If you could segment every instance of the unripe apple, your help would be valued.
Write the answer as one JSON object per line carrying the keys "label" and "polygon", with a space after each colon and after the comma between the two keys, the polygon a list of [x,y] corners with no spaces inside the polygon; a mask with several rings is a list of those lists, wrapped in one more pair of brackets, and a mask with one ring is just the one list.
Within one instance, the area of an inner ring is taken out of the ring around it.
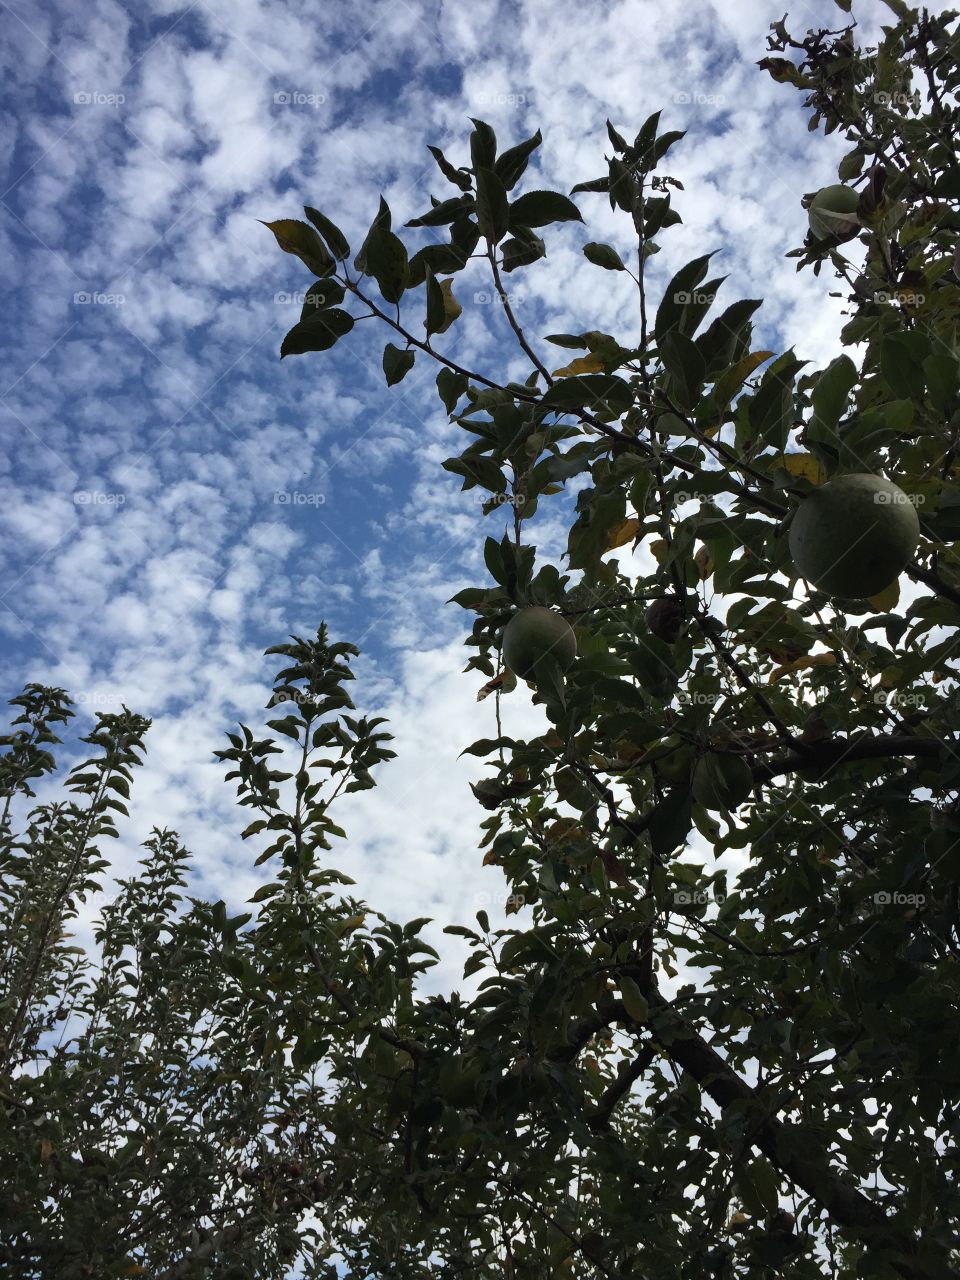
{"label": "unripe apple", "polygon": [[802,500],[789,528],[789,550],[799,573],[819,589],[833,596],[844,598],[866,598],[876,595],[897,578],[914,555],[921,531],[916,510],[906,493],[886,478],[869,474],[844,474],[816,488]]}
{"label": "unripe apple", "polygon": [[743,757],[724,752],[710,752],[699,759],[694,769],[692,780],[692,792],[697,803],[710,810],[733,810],[746,800],[753,788],[753,778],[750,766]]}
{"label": "unripe apple", "polygon": [[844,235],[857,229],[857,224],[853,218],[859,203],[859,192],[842,184],[833,184],[818,191],[812,199],[808,209],[808,214],[810,229],[815,239],[820,240]]}
{"label": "unripe apple", "polygon": [[519,609],[508,622],[503,634],[502,649],[504,663],[518,678],[529,679],[533,677],[535,662],[548,655],[555,659],[564,672],[572,665],[577,653],[576,638],[572,626],[559,614],[540,605]]}

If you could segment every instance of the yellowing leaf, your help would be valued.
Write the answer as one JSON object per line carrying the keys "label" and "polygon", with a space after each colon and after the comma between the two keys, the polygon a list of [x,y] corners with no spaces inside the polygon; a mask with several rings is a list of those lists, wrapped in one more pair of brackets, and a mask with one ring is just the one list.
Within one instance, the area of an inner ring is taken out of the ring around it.
{"label": "yellowing leaf", "polygon": [[801,453],[779,455],[769,460],[770,468],[781,468],[796,477],[805,479],[815,486],[824,483],[826,479],[826,472],[822,463],[812,455]]}
{"label": "yellowing leaf", "polygon": [[316,231],[306,223],[295,219],[283,219],[272,222],[261,222],[273,233],[280,249],[297,257],[317,275],[322,277],[335,268],[335,263]]}
{"label": "yellowing leaf", "polygon": [[899,579],[895,579],[890,585],[872,597],[868,597],[868,602],[880,612],[886,612],[896,607],[900,597],[900,588]]}
{"label": "yellowing leaf", "polygon": [[751,353],[744,357],[734,366],[724,372],[717,380],[715,387],[718,399],[724,404],[728,403],[750,375],[759,365],[775,354],[771,351],[759,351]]}
{"label": "yellowing leaf", "polygon": [[624,1007],[631,1018],[641,1023],[645,1022],[649,1014],[649,1008],[648,1003],[633,980],[625,976],[620,976],[618,982]]}
{"label": "yellowing leaf", "polygon": [[453,322],[462,312],[462,308],[452,292],[453,278],[440,281],[440,285],[443,297],[445,320],[438,332],[445,332]]}
{"label": "yellowing leaf", "polygon": [[337,934],[338,938],[343,938],[362,926],[365,920],[365,914],[359,914],[348,918],[340,927]]}
{"label": "yellowing leaf", "polygon": [[608,551],[618,548],[633,540],[640,528],[640,521],[636,518],[628,518],[614,524],[609,530],[606,549]]}
{"label": "yellowing leaf", "polygon": [[606,367],[603,357],[597,353],[576,358],[567,365],[553,371],[553,377],[567,377],[590,373],[604,372]]}
{"label": "yellowing leaf", "polygon": [[710,577],[714,569],[714,561],[708,547],[702,545],[698,550],[694,558],[698,571],[700,580],[703,581]]}
{"label": "yellowing leaf", "polygon": [[728,1226],[741,1225],[750,1221],[749,1216],[741,1212],[735,1212],[730,1218],[728,1222]]}
{"label": "yellowing leaf", "polygon": [[667,542],[663,539],[655,539],[649,545],[649,550],[660,565],[664,562],[668,548]]}
{"label": "yellowing leaf", "polygon": [[792,673],[801,669],[822,666],[831,666],[836,665],[836,654],[829,652],[799,658],[776,668],[768,678],[768,683],[773,683],[784,675]]}

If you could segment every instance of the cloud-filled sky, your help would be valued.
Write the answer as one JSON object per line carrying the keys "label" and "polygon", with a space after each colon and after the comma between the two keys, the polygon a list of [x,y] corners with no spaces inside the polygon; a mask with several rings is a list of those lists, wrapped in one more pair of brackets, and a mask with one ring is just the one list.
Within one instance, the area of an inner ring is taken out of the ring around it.
{"label": "cloud-filled sky", "polygon": [[[681,9],[659,0],[587,6],[566,0],[378,0],[362,5],[264,0],[14,2],[2,4],[4,109],[0,131],[0,252],[3,262],[0,500],[3,551],[0,662],[6,699],[31,680],[67,688],[86,732],[94,710],[127,706],[153,718],[129,821],[114,852],[118,874],[128,874],[152,825],[175,827],[196,858],[192,891],[240,905],[263,878],[239,833],[247,821],[212,754],[239,720],[260,727],[276,662],[261,651],[291,634],[314,635],[319,622],[363,649],[352,692],[361,712],[389,716],[399,758],[380,772],[378,790],[348,798],[340,815],[352,838],[336,859],[371,905],[400,920],[431,914],[438,924],[465,921],[506,893],[498,871],[478,865],[479,809],[467,785],[480,766],[458,752],[493,729],[492,703],[477,703],[478,674],[461,675],[471,615],[444,601],[466,585],[487,585],[482,539],[504,528],[440,463],[463,447],[435,395],[435,370],[421,360],[400,386],[386,389],[379,359],[386,334],[366,322],[328,353],[278,360],[281,337],[296,320],[309,272],[278,248],[258,220],[301,216],[304,203],[322,208],[358,247],[383,193],[398,227],[450,192],[425,147],[439,144],[455,164],[468,162],[469,116],[489,120],[505,148],[541,129],[545,139],[519,189],[569,189],[604,170],[607,116],[628,137],[662,107],[661,129],[687,129],[666,170],[685,184],[673,199],[683,218],[650,266],[653,296],[683,263],[713,249],[726,300],[763,296],[754,346],[795,349],[816,368],[834,356],[842,314],[828,287],[784,257],[806,234],[801,195],[834,180],[844,140],[809,133],[801,95],[755,67],[782,7],[747,0],[695,0]],[[630,280],[588,265],[579,250],[588,239],[628,246],[629,223],[599,195],[578,197],[586,221],[548,230],[548,259],[510,277],[516,312],[538,351],[558,365],[544,334],[601,328],[635,344],[639,313]],[[491,375],[529,373],[477,263],[455,285],[464,312],[443,340],[452,357]],[[547,504],[529,531],[542,557],[561,565],[565,509]],[[832,0],[790,5],[788,27],[796,34],[845,21]],[[538,726],[542,714],[521,692],[504,702],[508,733]],[[888,15],[878,0],[857,6],[865,45]],[[458,984],[458,956],[447,943],[436,987]],[[404,231],[411,250],[430,237]]]}

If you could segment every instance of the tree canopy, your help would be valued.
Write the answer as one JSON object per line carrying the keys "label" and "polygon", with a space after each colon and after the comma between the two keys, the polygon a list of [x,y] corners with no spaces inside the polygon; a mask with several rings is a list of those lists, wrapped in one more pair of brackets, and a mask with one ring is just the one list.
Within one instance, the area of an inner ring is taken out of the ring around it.
{"label": "tree canopy", "polygon": [[[319,632],[267,650],[280,659],[266,738],[241,725],[220,755],[251,820],[244,833],[270,876],[241,917],[186,895],[189,857],[173,831],[155,830],[142,867],[103,913],[93,958],[69,944],[68,923],[109,868],[100,843],[123,813],[149,722],[131,712],[99,716],[90,758],[68,776],[69,800],[37,807],[15,832],[10,807],[56,766],[51,751],[72,711],[64,690],[28,686],[0,762],[6,806],[0,831],[3,1216],[0,1258],[20,1276],[422,1277],[851,1278],[942,1280],[960,1275],[957,1131],[960,1097],[960,773],[956,633],[960,618],[960,462],[960,167],[955,150],[959,17],[884,0],[893,15],[877,48],[859,49],[852,24],[796,38],[778,21],[760,68],[803,94],[811,125],[848,141],[835,186],[805,195],[812,230],[791,256],[847,300],[840,352],[826,367],[754,346],[758,299],[721,300],[711,252],[675,267],[655,290],[650,265],[682,218],[669,154],[684,138],[653,114],[630,140],[610,124],[603,172],[552,192],[524,180],[541,134],[502,149],[489,123],[473,120],[467,164],[430,148],[446,187],[402,237],[384,200],[358,248],[315,207],[266,225],[315,277],[282,356],[326,352],[367,316],[383,327],[386,384],[432,359],[439,398],[465,443],[443,466],[513,527],[483,544],[487,578],[453,597],[471,619],[466,668],[496,706],[496,735],[468,746],[489,768],[475,787],[484,862],[502,870],[515,927],[493,930],[486,914],[446,929],[467,942],[478,994],[423,998],[416,981],[437,960],[418,919],[401,925],[349,895],[350,878],[334,867],[336,797],[370,787],[392,753],[382,718],[359,715],[348,690],[355,647]],[[588,240],[582,252],[597,271],[629,274],[638,302],[622,333],[528,333],[511,307],[511,280],[549,269],[548,236],[555,223],[583,222],[602,199],[622,214],[634,251]],[[522,383],[463,366],[453,355],[459,281],[486,271],[530,374]],[[503,664],[503,629],[525,608],[551,610],[549,636],[518,661],[543,712],[543,732],[522,740],[509,732],[519,676]],[[571,517],[562,565],[537,551],[537,516],[551,504]],[[708,861],[734,850],[743,863],[734,879]]]}

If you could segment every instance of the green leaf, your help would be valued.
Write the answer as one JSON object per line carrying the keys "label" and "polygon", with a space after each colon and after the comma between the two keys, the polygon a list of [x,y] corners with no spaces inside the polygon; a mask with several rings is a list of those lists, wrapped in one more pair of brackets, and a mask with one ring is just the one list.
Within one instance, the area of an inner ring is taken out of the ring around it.
{"label": "green leaf", "polygon": [[696,286],[704,280],[713,252],[689,262],[677,272],[668,285],[657,312],[654,331],[658,343],[671,329],[684,328],[685,313],[688,307],[696,304],[697,300]]}
{"label": "green leaf", "polygon": [[510,191],[526,170],[530,155],[542,144],[542,136],[539,128],[532,137],[506,151],[496,160],[494,168],[506,190]]}
{"label": "green leaf", "polygon": [[593,411],[608,409],[617,416],[627,411],[633,403],[633,393],[631,387],[624,379],[608,374],[594,374],[565,378],[554,383],[545,393],[541,401],[543,406],[566,410],[588,408]]}
{"label": "green leaf", "polygon": [[443,202],[436,202],[431,210],[426,214],[411,220],[405,224],[408,228],[425,227],[430,227],[449,224],[462,214],[474,211],[475,203],[473,196],[453,197]]}
{"label": "green leaf", "polygon": [[286,334],[281,347],[281,359],[289,355],[303,354],[308,352],[326,350],[332,347],[338,339],[351,330],[354,325],[354,318],[345,311],[335,308],[317,312],[312,319],[298,323]]}
{"label": "green leaf", "polygon": [[458,458],[448,459],[442,463],[443,468],[464,478],[463,490],[468,490],[478,485],[492,492],[504,492],[508,484],[498,464],[488,456],[477,453],[467,453]]}
{"label": "green leaf", "polygon": [[960,392],[960,359],[951,351],[944,349],[937,349],[923,360],[923,367],[929,398],[937,410],[946,416],[950,416],[955,409],[957,397]]}
{"label": "green leaf", "polygon": [[915,331],[887,334],[880,344],[880,371],[896,397],[922,399],[926,385],[923,362],[931,352],[931,341],[924,334]]}
{"label": "green leaf", "polygon": [[604,243],[591,242],[583,245],[583,252],[588,261],[607,270],[626,271],[625,266],[620,256],[612,246]]}
{"label": "green leaf", "polygon": [[511,204],[509,208],[510,229],[537,227],[564,221],[582,221],[582,217],[576,205],[567,197],[557,192],[536,190],[524,194]]}
{"label": "green leaf", "polygon": [[381,194],[378,212],[374,219],[368,232],[354,260],[354,265],[357,270],[366,273],[367,249],[370,237],[376,228],[381,227],[390,230],[392,223],[392,216],[388,205]]}
{"label": "green leaf", "polygon": [[580,192],[596,192],[605,193],[609,191],[610,185],[610,181],[608,177],[604,177],[579,183],[575,185],[572,189],[573,194]]}
{"label": "green leaf", "polygon": [[631,1018],[640,1023],[645,1023],[649,1016],[649,1004],[637,985],[631,978],[621,974],[616,978],[624,1007]]}
{"label": "green leaf", "polygon": [[692,824],[692,805],[689,787],[679,787],[671,790],[654,808],[650,816],[649,831],[653,853],[660,858],[666,858],[678,848],[684,845]]}
{"label": "green leaf", "polygon": [[491,244],[498,244],[506,233],[509,225],[509,205],[506,190],[501,180],[492,169],[481,168],[476,170],[477,192],[477,218],[481,235]]}
{"label": "green leaf", "polygon": [[546,340],[556,345],[566,349],[583,350],[587,349],[588,345],[584,337],[574,335],[558,334],[553,335],[547,335]]}
{"label": "green leaf", "polygon": [[506,585],[506,575],[504,561],[500,543],[492,537],[487,537],[484,546],[484,562],[494,581],[501,585]]}
{"label": "green leaf", "polygon": [[278,245],[284,251],[298,257],[318,278],[332,274],[336,268],[336,263],[313,227],[301,221],[293,219],[283,219],[272,222],[262,222],[274,235]]}
{"label": "green leaf", "polygon": [[318,311],[337,305],[342,302],[345,296],[344,288],[336,281],[330,278],[323,280],[317,280],[307,290],[300,317],[301,321],[309,320]]}
{"label": "green leaf", "polygon": [[415,351],[411,349],[402,349],[389,342],[384,349],[383,358],[383,369],[385,374],[387,387],[400,382],[413,366],[415,361]]}
{"label": "green leaf", "polygon": [[445,157],[441,149],[428,144],[428,149],[434,158],[444,176],[453,184],[457,186],[463,191],[469,191],[471,187],[471,180],[469,174],[453,166]]}
{"label": "green leaf", "polygon": [[366,271],[376,279],[384,299],[390,303],[399,303],[409,279],[409,266],[406,248],[395,234],[381,224],[372,229],[366,244]]}
{"label": "green leaf", "polygon": [[635,138],[632,150],[635,156],[642,162],[652,147],[656,137],[660,118],[663,110],[658,110],[645,121]]}
{"label": "green leaf", "polygon": [[304,211],[309,220],[316,227],[335,259],[342,261],[350,255],[350,248],[345,236],[335,224],[319,211],[306,205]]}
{"label": "green leaf", "polygon": [[660,345],[660,357],[670,376],[670,391],[673,399],[685,410],[691,410],[699,398],[705,381],[706,367],[704,359],[696,343],[678,330],[672,330],[666,334]]}
{"label": "green leaf", "polygon": [[436,278],[431,269],[427,267],[426,276],[426,295],[427,305],[425,326],[428,336],[444,330],[446,319],[443,293],[440,283]]}
{"label": "green leaf", "polygon": [[532,230],[518,228],[516,236],[503,242],[501,249],[504,271],[510,272],[520,267],[527,266],[545,256],[545,244]]}
{"label": "green leaf", "polygon": [[475,127],[470,137],[470,147],[472,164],[475,175],[480,168],[492,169],[495,165],[496,157],[496,136],[492,127],[484,121],[474,118],[470,118]]}
{"label": "green leaf", "polygon": [[466,391],[469,384],[466,376],[444,366],[439,372],[436,379],[437,390],[448,414],[453,412],[459,400]]}
{"label": "green leaf", "polygon": [[806,438],[811,442],[827,443],[835,445],[839,420],[847,408],[850,393],[859,377],[856,366],[849,356],[843,354],[832,361],[819,377],[811,395],[813,415],[806,432]]}
{"label": "green leaf", "polygon": [[468,256],[457,246],[435,244],[421,247],[409,260],[408,288],[414,288],[424,283],[428,266],[434,274],[454,273],[462,269]]}

